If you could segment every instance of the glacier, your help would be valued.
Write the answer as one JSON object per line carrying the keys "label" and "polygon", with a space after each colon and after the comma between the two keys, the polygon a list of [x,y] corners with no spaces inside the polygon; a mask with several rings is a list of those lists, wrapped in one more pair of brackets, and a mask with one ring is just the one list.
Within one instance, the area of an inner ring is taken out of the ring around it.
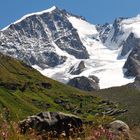
{"label": "glacier", "polygon": [[[55,68],[50,68],[43,70],[39,69],[35,66],[32,67],[37,68],[42,74],[50,77],[61,82],[66,83],[71,79],[78,76],[84,76],[89,77],[87,76],[93,75],[97,76],[100,80],[100,88],[102,89],[112,87],[121,86],[129,83],[134,82],[135,77],[125,77],[123,71],[123,67],[125,63],[127,58],[119,59],[118,60],[118,55],[121,50],[121,48],[114,50],[110,49],[101,42],[99,38],[99,34],[97,30],[96,31],[96,26],[89,23],[84,20],[75,17],[69,16],[68,17],[69,21],[71,22],[73,26],[77,31],[79,35],[82,42],[90,55],[90,58],[86,60],[80,59],[82,60],[78,59],[78,60],[71,56],[68,56],[69,59],[63,64]],[[74,76],[69,73],[69,68],[73,66],[77,66],[81,61],[85,62],[86,69],[79,75],[74,75]],[[60,54],[63,53],[62,51]]]}

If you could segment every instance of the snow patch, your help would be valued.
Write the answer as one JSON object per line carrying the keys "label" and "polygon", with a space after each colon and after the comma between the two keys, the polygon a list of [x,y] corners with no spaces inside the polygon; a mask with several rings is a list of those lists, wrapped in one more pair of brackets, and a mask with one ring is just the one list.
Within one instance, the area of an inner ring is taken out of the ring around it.
{"label": "snow patch", "polygon": [[139,32],[140,26],[140,15],[137,16],[132,18],[126,19],[121,22],[122,30],[126,33],[128,34],[132,32],[133,34],[134,32],[135,37],[140,38],[140,30]]}
{"label": "snow patch", "polygon": [[76,28],[79,34],[79,35],[91,37],[97,37],[98,35],[98,31],[96,30],[96,26],[89,23],[84,20],[74,17],[70,16],[68,18],[69,20],[72,24],[74,28]]}

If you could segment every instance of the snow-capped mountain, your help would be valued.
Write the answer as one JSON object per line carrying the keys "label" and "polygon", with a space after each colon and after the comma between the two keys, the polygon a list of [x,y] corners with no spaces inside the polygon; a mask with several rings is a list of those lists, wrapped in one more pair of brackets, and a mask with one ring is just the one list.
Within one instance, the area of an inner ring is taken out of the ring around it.
{"label": "snow-capped mountain", "polygon": [[53,67],[60,64],[64,63],[66,61],[66,57],[65,53],[70,54],[79,59],[86,59],[89,57],[88,52],[87,52],[85,47],[80,40],[78,34],[69,21],[67,17],[67,13],[66,12],[55,7],[52,7],[52,8],[44,11],[33,14],[26,15],[26,16],[7,27],[3,29],[1,33],[1,37],[0,41],[2,42],[0,50],[5,53],[13,56],[17,58],[22,60],[31,65],[38,65],[43,68],[48,66]]}
{"label": "snow-capped mountain", "polygon": [[[100,81],[100,88],[106,88],[114,86],[120,86],[134,81],[134,77],[131,78],[124,76],[124,74],[128,76],[136,76],[136,74],[127,74],[131,72],[130,70],[134,63],[129,63],[130,55],[134,57],[138,54],[131,53],[137,48],[138,48],[140,37],[139,29],[140,25],[140,16],[132,18],[119,18],[115,20],[113,24],[97,25],[93,25],[88,22],[83,18],[69,13],[56,7],[49,8],[50,9],[40,12],[30,14],[23,17],[19,20],[13,23],[0,31],[0,52],[7,54],[15,58],[22,60],[28,64],[31,65],[45,75],[52,78],[62,82],[67,83],[71,79],[75,77],[83,76],[88,77],[94,75],[98,77]],[[138,61],[140,59],[135,59]]]}

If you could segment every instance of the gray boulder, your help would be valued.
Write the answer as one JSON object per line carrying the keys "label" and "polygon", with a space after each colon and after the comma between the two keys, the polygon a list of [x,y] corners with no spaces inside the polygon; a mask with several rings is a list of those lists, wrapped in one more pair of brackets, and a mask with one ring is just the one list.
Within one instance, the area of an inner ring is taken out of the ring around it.
{"label": "gray boulder", "polygon": [[61,112],[43,112],[33,116],[30,116],[26,119],[22,121],[20,121],[19,126],[21,130],[22,133],[25,134],[31,128],[41,133],[45,131],[45,132],[54,131],[58,136],[64,132],[65,132],[68,137],[69,134],[71,129],[77,128],[75,129],[82,127],[82,120],[76,116],[74,115],[69,114],[65,114]]}
{"label": "gray boulder", "polygon": [[88,91],[92,91],[100,89],[99,86],[99,79],[97,77],[93,76],[87,77],[82,76],[80,77],[76,77],[72,79],[71,78],[67,84],[71,86],[75,87],[82,90]]}
{"label": "gray boulder", "polygon": [[129,133],[130,129],[129,126],[127,124],[120,120],[116,120],[112,122],[108,125],[108,127],[115,137],[115,140],[123,140],[121,139],[126,140],[130,140],[131,139],[130,135],[130,131]]}

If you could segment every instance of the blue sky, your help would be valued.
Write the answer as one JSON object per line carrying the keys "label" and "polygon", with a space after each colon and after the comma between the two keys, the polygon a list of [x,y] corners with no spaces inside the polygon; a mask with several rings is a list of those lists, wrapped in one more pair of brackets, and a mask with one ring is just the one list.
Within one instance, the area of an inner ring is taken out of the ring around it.
{"label": "blue sky", "polygon": [[49,8],[54,5],[62,9],[65,9],[70,12],[79,15],[83,16],[89,21],[92,23],[97,24],[97,23],[102,24],[106,22],[110,22],[110,23],[117,17],[130,17],[135,16],[140,13],[140,0],[0,0],[0,29],[6,26],[15,21],[24,15],[30,13],[44,10]]}

